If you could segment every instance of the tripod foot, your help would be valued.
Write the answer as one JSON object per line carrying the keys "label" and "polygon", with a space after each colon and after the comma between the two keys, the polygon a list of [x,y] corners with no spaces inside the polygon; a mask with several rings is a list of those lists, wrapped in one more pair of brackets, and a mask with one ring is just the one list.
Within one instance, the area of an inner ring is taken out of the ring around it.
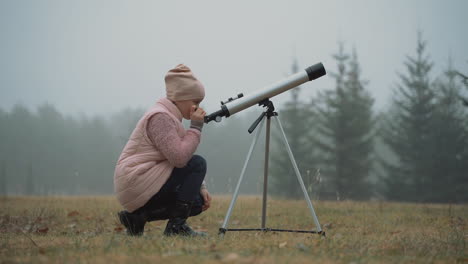
{"label": "tripod foot", "polygon": [[227,229],[223,228],[219,228],[218,234],[220,238],[224,238],[225,232],[226,234]]}

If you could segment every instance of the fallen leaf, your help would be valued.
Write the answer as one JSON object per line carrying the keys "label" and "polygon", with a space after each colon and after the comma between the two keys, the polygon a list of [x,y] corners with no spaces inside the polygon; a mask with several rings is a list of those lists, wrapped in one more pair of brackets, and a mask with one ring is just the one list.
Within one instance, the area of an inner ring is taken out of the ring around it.
{"label": "fallen leaf", "polygon": [[44,227],[42,228],[38,228],[36,231],[36,233],[45,234],[48,232],[49,228],[48,227]]}
{"label": "fallen leaf", "polygon": [[120,227],[115,227],[114,230],[115,232],[119,233],[123,231],[123,228],[119,226]]}
{"label": "fallen leaf", "polygon": [[228,254],[220,261],[225,262],[231,262],[236,261],[239,257],[240,256],[236,253],[230,253]]}
{"label": "fallen leaf", "polygon": [[209,246],[210,251],[215,251],[216,249],[216,245],[217,244],[213,243]]}
{"label": "fallen leaf", "polygon": [[279,244],[279,248],[284,248],[287,244],[287,242],[283,242]]}
{"label": "fallen leaf", "polygon": [[68,213],[68,217],[72,217],[80,215],[79,214],[79,212],[77,211],[72,211]]}

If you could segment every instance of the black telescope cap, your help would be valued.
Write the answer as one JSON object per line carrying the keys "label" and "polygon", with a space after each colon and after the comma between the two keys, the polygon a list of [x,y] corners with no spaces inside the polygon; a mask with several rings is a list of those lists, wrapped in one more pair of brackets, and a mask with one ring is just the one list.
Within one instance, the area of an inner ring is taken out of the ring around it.
{"label": "black telescope cap", "polygon": [[316,64],[311,66],[305,69],[308,75],[310,81],[314,80],[326,74],[326,71],[322,63],[318,63]]}

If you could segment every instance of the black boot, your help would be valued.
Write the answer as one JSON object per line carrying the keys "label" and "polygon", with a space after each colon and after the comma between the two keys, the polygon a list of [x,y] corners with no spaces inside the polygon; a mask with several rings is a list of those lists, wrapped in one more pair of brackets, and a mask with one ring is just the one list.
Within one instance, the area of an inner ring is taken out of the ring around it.
{"label": "black boot", "polygon": [[129,211],[120,211],[118,214],[119,219],[121,224],[125,226],[127,231],[127,234],[133,236],[140,236],[143,234],[146,221],[145,217],[143,215],[132,213],[127,212]]}
{"label": "black boot", "polygon": [[204,232],[198,232],[194,231],[191,227],[187,225],[186,221],[190,214],[192,204],[188,202],[180,201],[176,201],[173,209],[171,210],[170,215],[171,218],[169,220],[164,231],[164,235],[168,236],[177,235],[188,236],[201,237],[205,237],[208,235]]}
{"label": "black boot", "polygon": [[170,218],[169,211],[170,210],[166,207],[163,207],[159,208],[146,212],[146,218],[147,222],[150,222],[160,220],[166,220]]}

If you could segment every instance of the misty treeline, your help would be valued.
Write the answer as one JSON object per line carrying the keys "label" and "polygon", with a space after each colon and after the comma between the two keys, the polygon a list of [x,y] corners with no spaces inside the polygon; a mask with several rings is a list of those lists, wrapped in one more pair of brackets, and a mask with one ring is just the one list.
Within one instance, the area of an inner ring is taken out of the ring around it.
{"label": "misty treeline", "polygon": [[[445,71],[437,76],[430,71],[434,66],[426,49],[426,43],[419,34],[415,53],[404,60],[405,72],[398,73],[390,105],[386,110],[377,113],[373,109],[374,100],[369,92],[373,88],[363,77],[356,50],[348,54],[341,43],[334,57],[337,69],[331,74],[335,81],[335,87],[324,91],[306,103],[299,100],[299,89],[292,93],[292,97],[281,114],[291,146],[295,150],[297,163],[312,195],[318,198],[340,200],[344,199],[363,200],[375,198],[399,201],[428,202],[468,202],[468,107],[462,92],[468,90],[467,77],[453,68],[449,59]],[[280,150],[275,152],[273,167],[275,189],[282,195],[290,197],[302,197],[301,190],[289,181],[295,176],[292,167],[288,165],[287,155]]]}
{"label": "misty treeline", "polygon": [[[373,85],[365,79],[355,49],[350,54],[341,43],[333,57],[337,64],[328,66],[328,73],[335,81],[335,86],[323,90],[312,98],[301,97],[301,87],[288,91],[292,98],[285,104],[278,107],[279,116],[308,192],[313,199],[353,200],[384,199],[402,201],[431,202],[468,202],[468,110],[460,99],[467,84],[462,75],[448,64],[444,73],[437,74],[430,70],[433,66],[424,41],[419,36],[415,52],[404,60],[405,71],[395,76],[395,85],[389,108],[376,112],[370,91]],[[20,103],[8,111],[0,109],[0,194],[14,195],[19,194],[37,195],[60,194],[111,194],[113,190],[113,174],[116,161],[125,143],[145,109],[126,109],[108,116],[64,116],[53,105],[45,103],[33,111]],[[207,183],[212,193],[225,194],[234,190],[253,137],[247,133],[247,129],[263,110],[253,107],[220,123],[211,122],[203,128],[202,142],[197,151],[208,162]],[[303,195],[281,137],[273,119],[270,164],[269,193],[288,198],[302,198]],[[241,193],[258,194],[263,190],[264,129],[250,161],[241,189]],[[294,61],[291,72],[298,72],[298,64]]]}

